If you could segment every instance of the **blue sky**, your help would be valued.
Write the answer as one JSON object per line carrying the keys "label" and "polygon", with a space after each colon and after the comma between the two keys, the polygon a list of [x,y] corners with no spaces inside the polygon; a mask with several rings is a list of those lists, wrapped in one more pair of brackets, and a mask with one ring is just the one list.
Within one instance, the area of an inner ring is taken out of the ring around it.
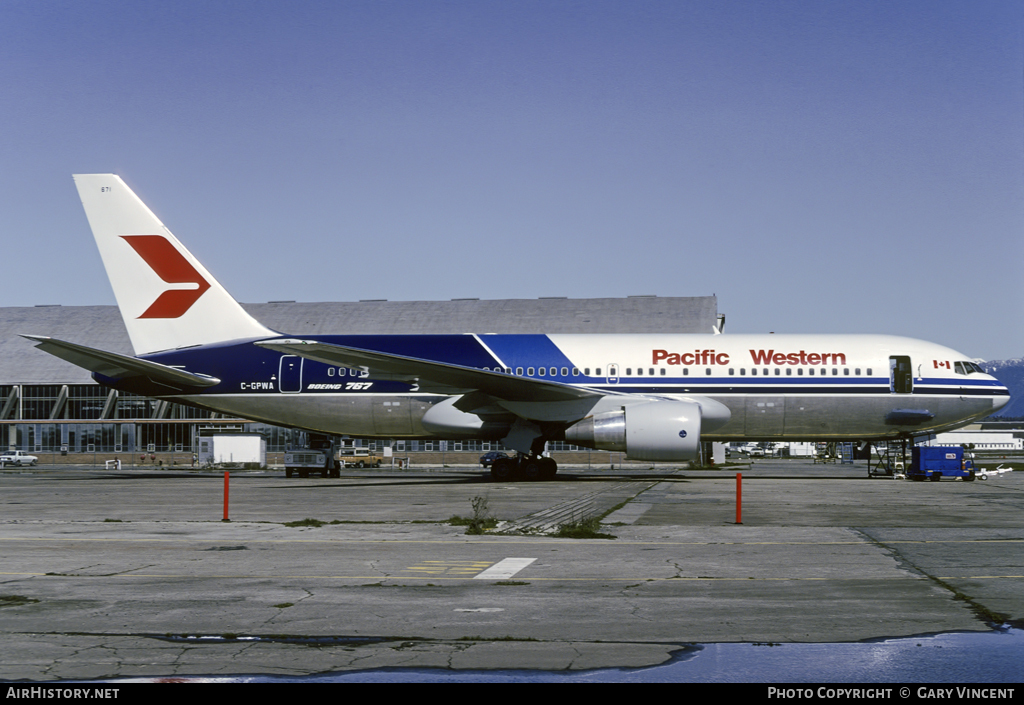
{"label": "blue sky", "polygon": [[889,333],[929,339],[988,360],[1024,356],[1024,6],[1019,2],[556,2],[343,2],[158,2],[3,0],[0,11],[0,234],[4,256],[0,306],[114,303],[69,174],[118,172],[239,301],[570,297],[717,295],[729,331]]}

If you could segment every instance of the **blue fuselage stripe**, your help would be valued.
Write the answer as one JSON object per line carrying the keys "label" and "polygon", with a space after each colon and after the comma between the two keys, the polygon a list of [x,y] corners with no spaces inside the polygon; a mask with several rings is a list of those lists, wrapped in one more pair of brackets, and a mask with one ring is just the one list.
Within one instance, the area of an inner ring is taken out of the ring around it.
{"label": "blue fuselage stripe", "polygon": [[[309,335],[302,338],[349,347],[372,350],[413,358],[438,361],[475,369],[534,369],[533,378],[604,390],[610,393],[668,394],[830,394],[835,395],[886,394],[891,391],[888,377],[770,375],[765,377],[726,374],[726,369],[712,368],[717,373],[712,376],[701,374],[706,366],[693,367],[694,375],[680,375],[678,368],[669,370],[673,376],[587,376],[545,335],[483,335],[479,338],[468,335],[357,335],[343,336]],[[248,341],[197,347],[144,356],[149,360],[218,378],[222,382],[203,393],[233,393],[275,390],[281,353],[258,347]],[[359,378],[374,382],[372,389],[338,390],[340,379],[351,381],[358,378],[347,370],[304,359],[302,366],[303,391],[311,384],[323,385],[314,392],[358,391],[384,394],[409,392],[413,386],[405,382]],[[995,380],[936,378],[914,379],[914,394],[972,396],[1006,396],[1009,391]],[[116,381],[100,376],[98,381],[115,386]],[[536,374],[542,368],[549,373],[554,367],[556,375]],[[254,381],[263,386],[250,386]]]}

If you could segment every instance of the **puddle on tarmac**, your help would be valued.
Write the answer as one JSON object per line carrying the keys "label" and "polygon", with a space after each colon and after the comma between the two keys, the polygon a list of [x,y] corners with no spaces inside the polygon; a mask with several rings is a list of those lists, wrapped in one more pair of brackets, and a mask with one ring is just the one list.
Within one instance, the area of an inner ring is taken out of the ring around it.
{"label": "puddle on tarmac", "polygon": [[297,678],[263,676],[209,677],[195,676],[174,678],[202,682],[399,682],[403,683],[486,682],[637,682],[836,683],[1015,683],[1021,680],[1024,657],[1024,629],[1007,628],[986,632],[950,633],[928,636],[853,643],[717,644],[693,645],[667,664],[639,669],[600,669],[588,671],[468,670],[422,669],[382,669]]}

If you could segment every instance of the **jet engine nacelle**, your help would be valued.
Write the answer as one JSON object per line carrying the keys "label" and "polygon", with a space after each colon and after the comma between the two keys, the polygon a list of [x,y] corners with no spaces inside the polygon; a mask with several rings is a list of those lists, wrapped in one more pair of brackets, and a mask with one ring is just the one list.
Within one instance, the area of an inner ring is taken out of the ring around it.
{"label": "jet engine nacelle", "polygon": [[567,429],[564,436],[567,442],[594,449],[625,452],[630,459],[657,461],[686,461],[698,458],[701,426],[701,408],[696,402],[680,401],[656,401],[647,403],[629,405],[617,410],[601,413],[585,418]]}

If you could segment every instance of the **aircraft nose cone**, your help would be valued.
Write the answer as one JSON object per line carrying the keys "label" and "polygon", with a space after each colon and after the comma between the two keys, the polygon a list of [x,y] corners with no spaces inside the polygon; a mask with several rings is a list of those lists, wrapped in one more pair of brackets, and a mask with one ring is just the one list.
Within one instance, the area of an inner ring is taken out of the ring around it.
{"label": "aircraft nose cone", "polygon": [[1005,396],[1000,396],[993,398],[993,411],[1000,409],[1010,402],[1010,398],[1009,394]]}

